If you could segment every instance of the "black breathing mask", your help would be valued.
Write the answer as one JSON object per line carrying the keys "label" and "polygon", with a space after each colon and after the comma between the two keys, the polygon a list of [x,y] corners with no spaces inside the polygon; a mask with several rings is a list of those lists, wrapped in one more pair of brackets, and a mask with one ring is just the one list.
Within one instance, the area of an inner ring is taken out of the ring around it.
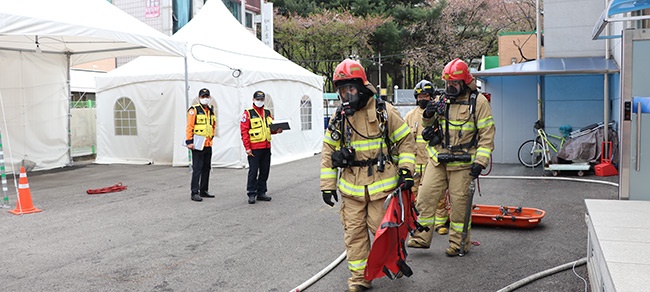
{"label": "black breathing mask", "polygon": [[458,96],[460,94],[460,90],[453,86],[450,85],[445,88],[445,93],[447,96],[454,97]]}
{"label": "black breathing mask", "polygon": [[[464,94],[468,89],[467,85],[461,80],[457,81],[453,80],[448,80],[450,81],[446,81],[445,92],[446,95],[452,100],[459,96]],[[458,89],[457,87],[452,85],[452,82],[459,82],[460,87]]]}
{"label": "black breathing mask", "polygon": [[427,105],[429,102],[429,100],[417,100],[417,104],[421,109],[425,109]]}
{"label": "black breathing mask", "polygon": [[350,82],[348,83],[344,83],[338,86],[337,87],[338,96],[341,101],[342,108],[346,116],[352,116],[354,112],[359,110],[366,106],[368,100],[373,94],[371,90],[364,86],[359,82]]}

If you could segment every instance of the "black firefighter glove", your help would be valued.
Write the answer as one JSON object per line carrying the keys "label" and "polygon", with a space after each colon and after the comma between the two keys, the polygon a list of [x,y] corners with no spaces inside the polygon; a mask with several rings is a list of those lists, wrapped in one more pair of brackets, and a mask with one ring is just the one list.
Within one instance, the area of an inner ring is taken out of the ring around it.
{"label": "black firefighter glove", "polygon": [[423,113],[423,117],[426,118],[431,118],[436,114],[440,115],[444,115],[445,107],[445,103],[441,101],[436,102],[434,101],[430,101],[427,105]]}
{"label": "black firefighter glove", "polygon": [[480,164],[476,163],[472,163],[472,164],[470,167],[470,177],[471,175],[474,179],[478,178],[484,168],[485,167]]}
{"label": "black firefighter glove", "polygon": [[414,185],[414,182],[413,177],[411,173],[408,169],[402,168],[401,167],[398,171],[399,178],[398,179],[398,186],[400,186],[404,189],[410,190]]}
{"label": "black firefighter glove", "polygon": [[322,194],[323,200],[326,204],[332,207],[334,206],[334,202],[332,200],[333,197],[334,201],[338,202],[338,196],[336,190],[322,190]]}

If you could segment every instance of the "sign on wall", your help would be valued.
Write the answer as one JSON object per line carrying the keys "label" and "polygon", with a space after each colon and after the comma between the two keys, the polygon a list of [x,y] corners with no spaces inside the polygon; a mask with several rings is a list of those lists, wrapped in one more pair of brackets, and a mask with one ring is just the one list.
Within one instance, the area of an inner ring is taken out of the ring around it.
{"label": "sign on wall", "polygon": [[273,49],[274,40],[273,37],[273,3],[261,3],[261,18],[262,16],[261,25],[261,39],[264,44]]}
{"label": "sign on wall", "polygon": [[160,16],[160,0],[146,0],[145,14],[145,18],[155,18]]}

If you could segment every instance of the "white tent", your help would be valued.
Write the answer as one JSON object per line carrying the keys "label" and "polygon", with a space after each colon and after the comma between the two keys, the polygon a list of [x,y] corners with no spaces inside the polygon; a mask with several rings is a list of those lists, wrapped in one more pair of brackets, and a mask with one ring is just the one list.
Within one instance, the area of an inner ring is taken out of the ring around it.
{"label": "white tent", "polygon": [[[186,110],[196,97],[199,90],[204,87],[209,88],[216,104],[218,120],[217,125],[217,135],[213,149],[213,165],[219,167],[242,167],[247,164],[239,129],[240,118],[244,110],[252,105],[252,95],[257,90],[264,91],[273,104],[273,112],[275,120],[290,120],[291,130],[272,136],[273,164],[285,162],[313,155],[321,151],[323,131],[322,89],[323,79],[290,61],[265,45],[235,19],[221,1],[209,0],[191,21],[171,38],[188,42],[187,70],[189,95],[186,99],[185,73],[183,69],[183,59],[176,57],[140,57],[102,76],[97,78],[97,163],[150,163],[183,166],[189,164],[188,150],[183,145],[186,122]],[[123,130],[125,122],[115,118],[121,114],[125,105],[129,105],[131,129],[125,134]]]}
{"label": "white tent", "polygon": [[127,14],[104,0],[67,0],[63,1],[37,0],[16,1],[12,0],[0,0],[0,90],[1,94],[0,105],[0,128],[6,162],[15,165],[26,159],[36,163],[36,169],[50,169],[71,164],[69,120],[70,107],[69,103],[70,89],[69,82],[70,66],[91,61],[119,56],[156,55],[184,55],[185,47],[182,42],[175,41]]}

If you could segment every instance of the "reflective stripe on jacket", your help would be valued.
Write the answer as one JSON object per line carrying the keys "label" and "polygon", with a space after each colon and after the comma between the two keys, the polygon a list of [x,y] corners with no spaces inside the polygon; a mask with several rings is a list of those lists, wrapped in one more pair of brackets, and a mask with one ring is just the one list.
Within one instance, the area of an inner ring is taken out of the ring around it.
{"label": "reflective stripe on jacket", "polygon": [[[426,165],[428,160],[428,156],[426,148],[428,141],[425,141],[422,136],[422,132],[424,128],[422,121],[422,118],[424,110],[417,106],[407,113],[404,118],[406,122],[410,128],[416,143],[416,153],[415,153],[417,165]],[[416,172],[421,172],[420,169],[416,169]]]}

